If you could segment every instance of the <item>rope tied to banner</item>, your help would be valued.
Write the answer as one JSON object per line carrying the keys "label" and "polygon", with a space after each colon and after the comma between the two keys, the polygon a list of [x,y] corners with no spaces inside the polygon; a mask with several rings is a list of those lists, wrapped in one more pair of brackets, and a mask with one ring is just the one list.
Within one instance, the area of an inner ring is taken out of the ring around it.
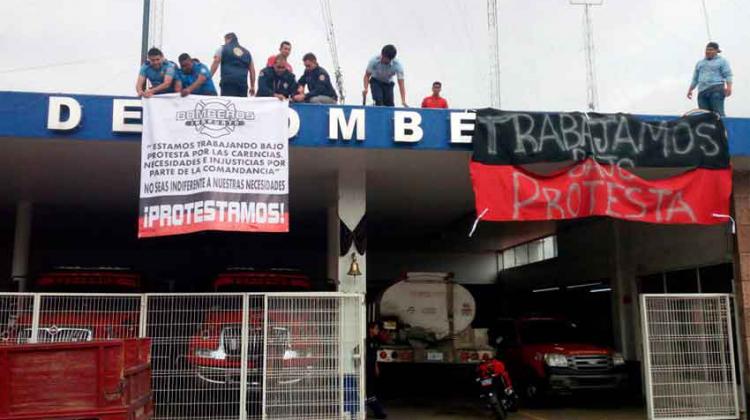
{"label": "rope tied to banner", "polygon": [[484,215],[488,212],[489,208],[485,208],[477,217],[474,222],[472,227],[468,235],[468,237],[472,237],[477,228],[479,222]]}

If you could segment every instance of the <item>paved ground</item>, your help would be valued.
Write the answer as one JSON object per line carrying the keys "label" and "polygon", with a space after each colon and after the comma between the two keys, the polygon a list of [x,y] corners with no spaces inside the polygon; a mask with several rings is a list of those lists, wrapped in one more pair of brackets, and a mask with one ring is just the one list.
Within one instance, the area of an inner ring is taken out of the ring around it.
{"label": "paved ground", "polygon": [[[491,418],[489,413],[479,402],[461,398],[448,400],[432,401],[425,399],[396,399],[385,402],[389,414],[388,418],[392,420],[487,420]],[[512,420],[617,420],[646,419],[645,410],[639,407],[621,407],[613,403],[600,404],[596,407],[590,407],[591,403],[586,404],[576,401],[574,405],[558,404],[550,407],[529,409],[525,408],[516,413],[512,413],[507,419]]]}

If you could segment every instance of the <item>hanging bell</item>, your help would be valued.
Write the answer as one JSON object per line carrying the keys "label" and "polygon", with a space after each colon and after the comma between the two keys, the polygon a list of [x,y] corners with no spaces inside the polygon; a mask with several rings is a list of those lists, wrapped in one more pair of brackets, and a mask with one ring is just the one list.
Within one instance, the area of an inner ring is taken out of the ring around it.
{"label": "hanging bell", "polygon": [[349,270],[347,274],[351,276],[358,276],[363,274],[360,270],[359,265],[356,259],[356,254],[352,253],[351,257],[352,259]]}

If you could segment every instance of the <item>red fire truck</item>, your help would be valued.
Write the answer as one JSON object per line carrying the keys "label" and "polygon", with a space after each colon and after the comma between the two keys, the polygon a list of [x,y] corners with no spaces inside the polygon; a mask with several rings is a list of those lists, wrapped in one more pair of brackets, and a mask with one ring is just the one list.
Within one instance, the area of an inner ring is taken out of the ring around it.
{"label": "red fire truck", "polygon": [[[35,291],[50,294],[42,297],[40,301],[37,342],[72,342],[137,337],[140,311],[135,297],[130,303],[122,299],[86,297],[85,293],[101,292],[114,293],[138,292],[140,288],[140,275],[124,268],[102,267],[89,268],[77,267],[61,267],[40,275],[34,283]],[[14,310],[9,312],[4,331],[0,331],[0,341],[8,343],[25,343],[31,340],[33,315],[31,298],[18,297]],[[71,296],[59,297],[53,293],[79,293],[75,297]]]}
{"label": "red fire truck", "polygon": [[[314,355],[322,353],[311,343],[310,337],[314,336],[313,327],[308,321],[305,314],[270,308],[265,319],[262,301],[252,302],[249,313],[247,356],[248,386],[261,386],[264,349],[268,368],[266,375],[280,385],[291,385],[300,383],[318,360]],[[201,326],[195,335],[190,337],[185,358],[199,380],[209,384],[223,385],[240,382],[242,347],[241,338],[242,310],[217,307],[207,313]],[[281,269],[265,270],[235,269],[220,274],[215,280],[213,285],[216,292],[291,291],[306,291],[312,288],[311,279],[298,271]],[[264,325],[267,320],[268,326],[264,336]]]}

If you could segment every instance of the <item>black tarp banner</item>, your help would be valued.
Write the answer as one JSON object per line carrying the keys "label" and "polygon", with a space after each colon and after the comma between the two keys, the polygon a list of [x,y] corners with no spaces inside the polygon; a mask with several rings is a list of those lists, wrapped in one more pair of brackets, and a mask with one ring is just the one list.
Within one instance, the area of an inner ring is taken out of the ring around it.
{"label": "black tarp banner", "polygon": [[473,137],[474,154],[473,161],[493,165],[516,165],[545,162],[580,161],[591,158],[603,164],[610,164],[622,167],[697,167],[715,169],[728,167],[730,159],[725,127],[719,117],[712,113],[702,113],[666,121],[645,121],[627,114],[512,112],[486,108],[477,111],[476,126]]}

